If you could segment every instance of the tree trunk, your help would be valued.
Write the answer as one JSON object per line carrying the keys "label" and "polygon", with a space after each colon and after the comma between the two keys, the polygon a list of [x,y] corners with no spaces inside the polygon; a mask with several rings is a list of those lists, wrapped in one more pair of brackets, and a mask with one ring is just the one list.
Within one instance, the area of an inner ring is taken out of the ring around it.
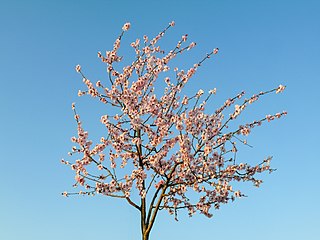
{"label": "tree trunk", "polygon": [[142,240],[149,240],[149,233],[142,233]]}
{"label": "tree trunk", "polygon": [[[144,214],[142,210],[141,217],[141,226],[142,240],[149,240],[149,236],[151,228],[150,230],[148,230],[148,226],[145,221],[145,212]],[[145,208],[142,209],[145,211]]]}

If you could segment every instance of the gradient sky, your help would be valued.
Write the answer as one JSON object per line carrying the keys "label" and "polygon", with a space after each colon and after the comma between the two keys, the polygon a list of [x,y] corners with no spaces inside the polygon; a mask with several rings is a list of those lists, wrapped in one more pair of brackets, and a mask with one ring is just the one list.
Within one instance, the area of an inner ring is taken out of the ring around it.
{"label": "gradient sky", "polygon": [[[63,198],[60,194],[65,190],[72,190],[74,172],[59,163],[61,158],[67,159],[67,153],[72,146],[69,138],[77,132],[70,104],[75,101],[87,127],[93,131],[99,123],[98,113],[103,114],[97,103],[88,97],[77,98],[77,91],[84,88],[80,78],[74,70],[75,64],[81,64],[90,79],[96,80],[103,75],[103,66],[96,56],[97,51],[109,50],[125,22],[131,22],[132,27],[123,40],[123,46],[146,34],[153,37],[174,19],[177,27],[170,30],[163,41],[164,46],[172,46],[183,34],[188,33],[191,41],[197,42],[197,47],[175,62],[185,69],[215,47],[221,48],[219,54],[201,67],[189,85],[189,90],[196,91],[200,88],[206,90],[216,87],[219,92],[212,102],[212,111],[222,104],[224,100],[245,89],[249,95],[284,84],[288,86],[284,94],[271,94],[249,108],[242,120],[254,120],[287,109],[288,115],[254,130],[248,140],[255,148],[245,149],[240,155],[244,161],[257,162],[270,155],[274,156],[273,166],[278,170],[272,174],[264,176],[264,182],[259,189],[244,185],[245,192],[249,197],[224,206],[210,219],[198,214],[191,219],[182,213],[179,223],[165,212],[160,215],[151,234],[151,239],[228,239],[265,240],[269,239],[312,240],[319,239],[320,211],[319,150],[320,26],[320,2],[311,0],[225,1],[220,0],[202,1],[83,1],[34,1],[0,0],[0,79],[1,83],[0,106],[1,111],[0,126],[1,133],[0,142],[1,155],[0,162],[1,195],[0,200],[0,239],[7,240],[106,239],[135,240],[140,238],[140,229],[137,211],[122,201],[101,197],[77,197]],[[124,47],[122,51],[126,55],[129,48]]]}

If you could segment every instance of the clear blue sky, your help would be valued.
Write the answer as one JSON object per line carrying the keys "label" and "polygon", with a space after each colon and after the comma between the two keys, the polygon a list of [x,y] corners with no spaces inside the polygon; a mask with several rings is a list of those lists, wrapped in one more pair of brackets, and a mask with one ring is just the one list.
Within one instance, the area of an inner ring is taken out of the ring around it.
{"label": "clear blue sky", "polygon": [[78,99],[77,90],[83,88],[81,80],[74,70],[74,66],[79,63],[83,66],[91,79],[96,80],[102,75],[103,66],[96,57],[96,52],[110,49],[123,24],[128,21],[132,23],[132,27],[124,39],[123,46],[144,35],[154,36],[173,19],[177,26],[168,33],[163,43],[167,46],[176,42],[182,34],[188,33],[191,40],[197,42],[197,48],[180,59],[181,67],[185,69],[215,47],[220,47],[219,55],[206,63],[200,68],[189,87],[195,91],[199,88],[207,90],[214,87],[218,88],[218,95],[212,103],[212,111],[227,98],[242,90],[246,90],[249,95],[261,90],[266,90],[282,84],[287,85],[287,90],[281,95],[272,95],[255,104],[248,112],[244,120],[252,120],[287,109],[287,117],[256,129],[248,139],[254,148],[244,150],[241,156],[244,161],[257,162],[270,154],[274,156],[273,166],[279,170],[264,177],[265,181],[259,189],[244,186],[248,197],[222,207],[211,220],[199,215],[190,219],[182,214],[181,220],[176,222],[166,213],[161,214],[152,233],[152,239],[228,239],[265,240],[269,239],[312,240],[319,239],[320,194],[319,179],[320,160],[318,152],[319,147],[320,29],[320,1],[271,0],[267,1],[166,1],[32,1],[0,0],[0,79],[1,83],[0,106],[0,147],[1,151],[0,164],[1,193],[0,202],[0,239],[6,240],[107,239],[133,240],[141,238],[137,212],[121,201],[100,197],[91,198],[85,197],[62,198],[60,192],[70,190],[73,183],[73,172],[59,163],[60,158],[65,158],[72,145],[70,138],[77,131],[70,106],[75,100],[89,130],[94,131],[95,125],[99,123],[95,101],[86,97]]}

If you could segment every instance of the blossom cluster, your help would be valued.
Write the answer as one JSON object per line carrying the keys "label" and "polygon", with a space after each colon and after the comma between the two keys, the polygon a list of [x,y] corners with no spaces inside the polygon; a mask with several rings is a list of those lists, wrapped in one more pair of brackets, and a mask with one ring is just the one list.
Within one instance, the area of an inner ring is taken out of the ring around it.
{"label": "blossom cluster", "polygon": [[[96,85],[86,78],[80,65],[76,65],[76,71],[81,74],[87,90],[79,90],[79,96],[86,95],[99,99],[102,103],[118,109],[118,113],[112,116],[104,112],[100,120],[105,128],[105,132],[98,143],[94,144],[89,139],[88,132],[84,130],[74,104],[72,106],[77,124],[77,135],[70,139],[79,146],[72,148],[71,155],[80,154],[80,158],[73,163],[61,161],[75,171],[75,186],[81,185],[86,189],[77,193],[63,193],[64,197],[73,194],[93,195],[98,194],[126,199],[133,206],[141,210],[140,206],[134,201],[138,198],[144,199],[150,197],[150,212],[165,209],[171,214],[176,214],[179,209],[186,209],[191,217],[197,211],[211,218],[210,208],[218,209],[221,205],[245,195],[240,191],[232,187],[232,182],[251,182],[258,187],[262,182],[256,175],[263,172],[272,172],[270,157],[255,166],[240,162],[236,159],[237,141],[247,145],[246,140],[241,140],[239,135],[248,136],[254,127],[284,116],[286,112],[277,113],[252,122],[240,125],[237,129],[229,130],[229,123],[234,120],[251,104],[260,99],[263,95],[282,92],[286,87],[282,85],[276,88],[254,95],[248,99],[242,100],[245,92],[228,99],[211,114],[207,114],[207,103],[217,89],[213,89],[206,93],[201,88],[191,97],[183,95],[182,91],[187,82],[194,76],[203,62],[218,53],[218,48],[214,49],[201,60],[185,71],[170,67],[170,61],[186,51],[196,47],[196,43],[192,42],[188,45],[188,35],[183,35],[171,51],[166,51],[157,44],[176,23],[172,22],[154,38],[144,36],[142,40],[138,39],[130,44],[136,56],[134,61],[118,70],[116,64],[124,59],[119,53],[123,34],[131,28],[130,22],[125,24],[111,51],[106,51],[105,55],[99,52],[98,57],[106,65],[108,82],[97,81]],[[161,97],[155,93],[156,83],[163,80],[167,84]],[[234,110],[229,116],[225,116],[224,111],[234,105]],[[175,80],[169,75],[163,78],[163,74],[168,73],[172,68],[175,75]],[[190,197],[190,192],[197,192],[198,198]]]}

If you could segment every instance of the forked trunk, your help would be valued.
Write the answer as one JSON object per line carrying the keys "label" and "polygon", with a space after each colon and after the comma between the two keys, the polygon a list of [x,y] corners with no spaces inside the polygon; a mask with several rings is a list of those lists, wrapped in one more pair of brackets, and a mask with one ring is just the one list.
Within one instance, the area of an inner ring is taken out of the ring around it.
{"label": "forked trunk", "polygon": [[143,233],[142,236],[142,240],[149,240],[149,233]]}
{"label": "forked trunk", "polygon": [[148,227],[145,221],[144,220],[143,215],[145,214],[142,214],[141,228],[142,240],[149,240],[150,230],[152,229],[148,229]]}

